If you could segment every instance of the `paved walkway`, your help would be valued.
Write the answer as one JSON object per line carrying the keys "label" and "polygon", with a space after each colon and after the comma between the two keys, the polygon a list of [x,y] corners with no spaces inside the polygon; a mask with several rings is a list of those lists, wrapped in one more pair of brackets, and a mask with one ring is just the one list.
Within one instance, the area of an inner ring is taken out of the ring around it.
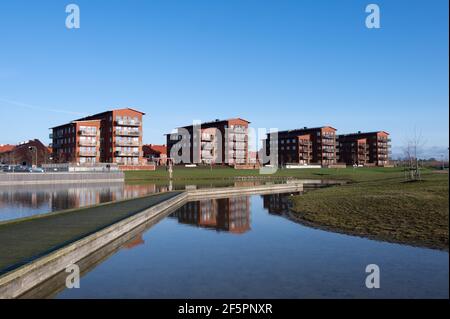
{"label": "paved walkway", "polygon": [[169,192],[113,203],[105,204],[89,208],[85,208],[38,216],[15,222],[14,221],[0,224],[0,275],[4,274],[47,254],[131,216],[162,202],[181,193],[179,192]]}

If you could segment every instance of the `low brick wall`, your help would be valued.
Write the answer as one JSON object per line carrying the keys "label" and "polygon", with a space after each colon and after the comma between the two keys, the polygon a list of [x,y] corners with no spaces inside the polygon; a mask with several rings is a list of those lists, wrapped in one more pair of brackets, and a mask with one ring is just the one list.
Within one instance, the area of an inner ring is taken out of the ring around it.
{"label": "low brick wall", "polygon": [[123,172],[119,171],[114,172],[70,172],[48,173],[50,172],[42,173],[0,173],[0,185],[15,185],[38,184],[53,184],[76,183],[93,183],[100,182],[104,183],[111,182],[117,182],[124,181],[125,177]]}
{"label": "low brick wall", "polygon": [[323,167],[330,168],[346,168],[347,166],[348,165],[341,163],[343,164],[331,164]]}
{"label": "low brick wall", "polygon": [[154,165],[120,165],[119,168],[121,171],[125,171],[142,170],[154,171],[156,170],[156,166]]}

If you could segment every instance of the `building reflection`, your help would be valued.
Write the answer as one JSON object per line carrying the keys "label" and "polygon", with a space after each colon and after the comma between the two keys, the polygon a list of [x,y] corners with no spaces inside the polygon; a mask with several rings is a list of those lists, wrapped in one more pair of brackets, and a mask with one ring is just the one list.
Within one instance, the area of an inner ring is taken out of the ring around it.
{"label": "building reflection", "polygon": [[145,244],[145,242],[143,238],[142,239],[142,234],[141,234],[137,236],[136,237],[125,244],[124,245],[123,247],[126,249],[132,249],[138,246]]}
{"label": "building reflection", "polygon": [[270,214],[277,215],[282,215],[288,212],[289,212],[292,207],[292,202],[290,199],[292,195],[297,195],[301,193],[296,192],[298,193],[289,193],[277,194],[263,195],[263,203],[264,207]]}
{"label": "building reflection", "polygon": [[186,224],[203,228],[212,229],[218,231],[224,231],[236,234],[242,234],[248,232],[250,229],[250,198],[246,196],[221,199],[212,199],[190,202],[185,205],[170,216],[171,217],[177,219],[179,223]]}
{"label": "building reflection", "polygon": [[[26,215],[21,215],[13,216],[13,218],[18,218],[38,213],[53,212],[68,209],[84,207],[114,201],[133,198],[168,190],[168,186],[151,184],[128,185],[123,183],[95,184],[73,184],[39,185],[3,186],[0,187],[0,220],[7,218],[2,215],[2,211],[14,212],[16,210],[21,210]],[[11,216],[7,216],[9,220]]]}

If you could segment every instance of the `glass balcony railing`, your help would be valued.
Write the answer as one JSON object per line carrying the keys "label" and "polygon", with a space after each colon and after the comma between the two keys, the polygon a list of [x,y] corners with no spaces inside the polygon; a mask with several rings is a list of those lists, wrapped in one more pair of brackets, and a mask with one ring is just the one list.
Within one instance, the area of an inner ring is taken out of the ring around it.
{"label": "glass balcony railing", "polygon": [[93,151],[79,151],[78,155],[81,157],[95,157],[97,156],[97,152]]}
{"label": "glass balcony railing", "polygon": [[95,146],[97,145],[97,141],[93,141],[79,140],[78,144],[81,146]]}
{"label": "glass balcony railing", "polygon": [[97,131],[87,130],[79,130],[79,135],[86,136],[97,136]]}
{"label": "glass balcony railing", "polygon": [[140,156],[140,152],[138,151],[116,151],[115,154],[115,156],[122,157],[138,157]]}
{"label": "glass balcony railing", "polygon": [[115,129],[115,134],[119,136],[140,136],[140,131],[138,130],[123,130],[117,129],[116,131]]}
{"label": "glass balcony railing", "polygon": [[114,143],[118,146],[140,146],[139,141],[121,141],[119,140]]}
{"label": "glass balcony railing", "polygon": [[123,119],[121,120],[116,120],[116,125],[121,126],[140,126],[141,124],[142,123],[138,120],[127,120]]}

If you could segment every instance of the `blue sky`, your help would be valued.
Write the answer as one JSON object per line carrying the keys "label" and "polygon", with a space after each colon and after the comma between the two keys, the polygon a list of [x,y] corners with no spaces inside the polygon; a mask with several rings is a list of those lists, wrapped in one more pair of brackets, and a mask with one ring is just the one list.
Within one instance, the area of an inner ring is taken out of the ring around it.
{"label": "blue sky", "polygon": [[448,147],[448,83],[448,1],[375,1],[381,7],[381,29],[366,29],[365,24],[365,6],[373,2],[353,0],[317,1],[220,0],[74,1],[81,8],[81,29],[68,31],[65,26],[65,7],[70,1],[14,1],[0,3],[0,143],[13,143],[36,137],[48,142],[48,128],[72,120],[80,114],[90,114],[113,108],[134,107],[147,113],[144,126],[144,143],[164,143],[164,137],[172,128],[190,123],[195,119],[205,121],[218,118],[241,117],[250,120],[253,127],[287,129],[308,126],[333,125],[341,134],[357,131],[385,130],[391,133],[393,147],[400,147],[415,128],[422,132],[427,146]]}

